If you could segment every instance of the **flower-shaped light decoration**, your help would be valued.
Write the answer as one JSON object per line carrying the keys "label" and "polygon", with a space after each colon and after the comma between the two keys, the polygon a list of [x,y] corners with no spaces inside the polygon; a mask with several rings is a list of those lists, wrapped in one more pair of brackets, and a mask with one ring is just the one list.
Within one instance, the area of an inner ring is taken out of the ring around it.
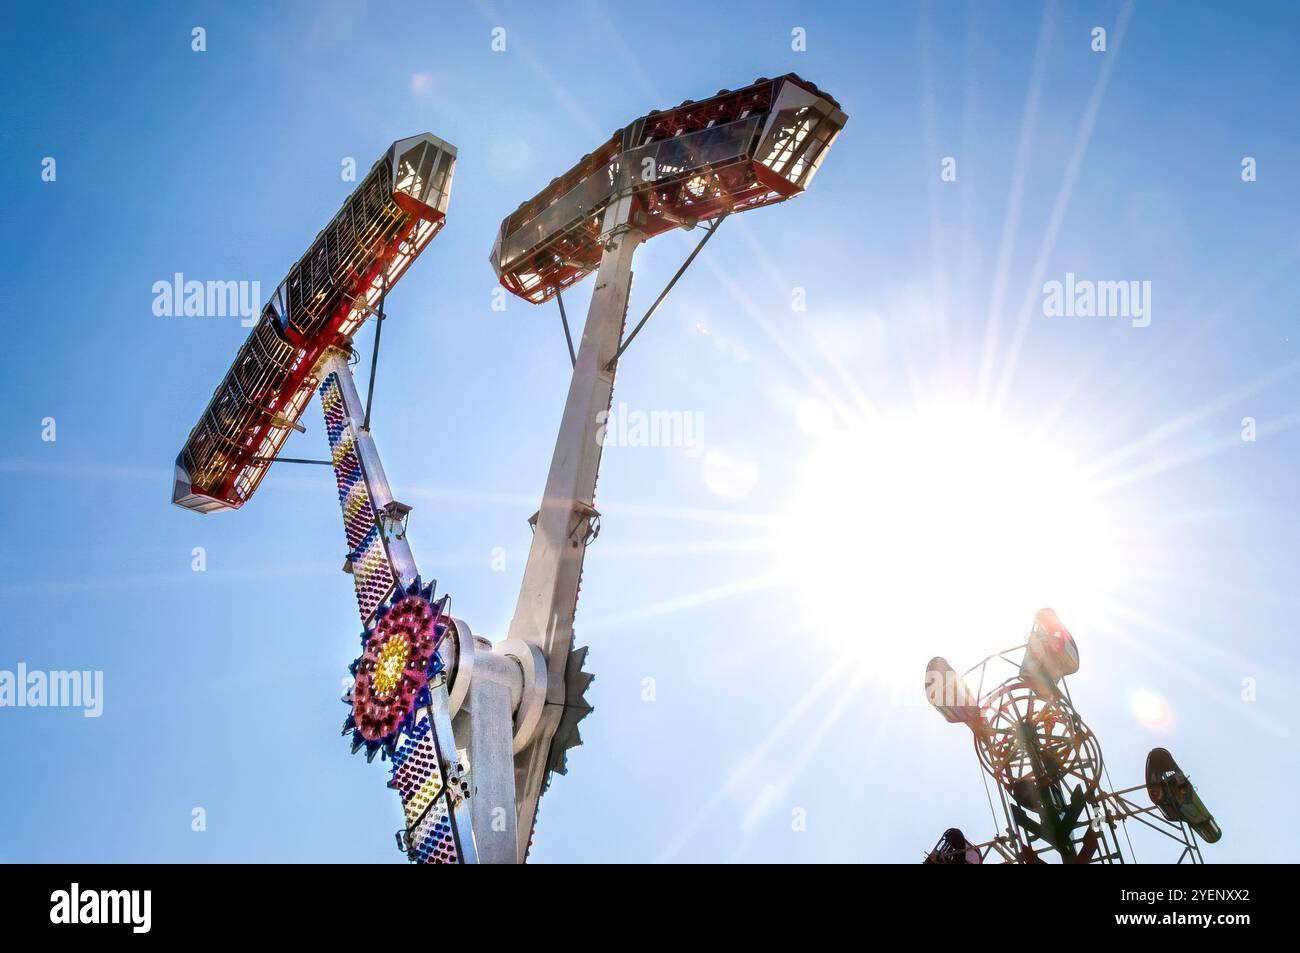
{"label": "flower-shaped light decoration", "polygon": [[362,635],[362,655],[349,666],[355,681],[344,702],[351,705],[352,711],[343,726],[343,734],[351,733],[353,753],[364,747],[369,761],[377,753],[391,755],[399,734],[412,728],[416,709],[430,704],[429,681],[443,671],[443,664],[437,650],[446,632],[444,619],[447,603],[446,598],[433,602],[433,584],[422,587],[418,578],[404,590],[398,587],[390,600],[376,610],[374,625]]}

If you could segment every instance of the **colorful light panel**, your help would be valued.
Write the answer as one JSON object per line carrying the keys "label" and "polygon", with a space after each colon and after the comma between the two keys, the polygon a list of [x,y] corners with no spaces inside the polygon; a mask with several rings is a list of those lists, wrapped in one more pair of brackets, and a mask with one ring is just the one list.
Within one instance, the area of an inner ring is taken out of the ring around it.
{"label": "colorful light panel", "polygon": [[427,711],[422,710],[408,735],[404,735],[392,754],[392,778],[388,785],[397,790],[402,801],[407,828],[408,857],[415,863],[460,863],[445,785],[431,723]]}
{"label": "colorful light panel", "polygon": [[337,374],[327,375],[320,388],[328,440],[342,509],[352,571],[361,621],[366,624],[393,587],[395,579],[384,548],[381,530],[370,497],[363,468],[355,447],[354,437],[347,425],[346,409]]}

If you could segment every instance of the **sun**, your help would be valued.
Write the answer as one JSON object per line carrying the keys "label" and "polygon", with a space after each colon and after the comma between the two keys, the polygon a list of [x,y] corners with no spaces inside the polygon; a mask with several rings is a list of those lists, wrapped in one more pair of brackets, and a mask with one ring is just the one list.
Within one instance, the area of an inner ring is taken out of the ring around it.
{"label": "sun", "polygon": [[886,662],[968,645],[983,651],[1022,639],[1037,609],[1050,605],[1066,616],[1113,593],[1126,572],[1123,548],[1114,523],[1080,453],[1041,433],[1015,427],[956,401],[883,417],[826,439],[811,449],[803,462],[778,545],[780,564],[808,627],[843,648]]}

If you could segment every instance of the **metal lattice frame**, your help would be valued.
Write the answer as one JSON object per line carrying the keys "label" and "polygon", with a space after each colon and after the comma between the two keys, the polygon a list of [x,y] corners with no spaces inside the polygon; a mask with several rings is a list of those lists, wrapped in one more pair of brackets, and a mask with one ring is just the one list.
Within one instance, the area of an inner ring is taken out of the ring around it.
{"label": "metal lattice frame", "polygon": [[[984,860],[995,855],[1007,863],[1041,862],[1056,850],[1016,820],[1015,783],[1034,780],[1034,765],[1021,731],[1030,726],[1038,750],[1049,754],[1059,768],[1057,784],[1067,791],[1076,784],[1082,788],[1085,801],[1083,812],[1071,828],[1069,841],[1076,854],[1089,850],[1088,863],[1125,863],[1134,860],[1125,856],[1119,842],[1122,824],[1131,819],[1165,836],[1180,847],[1176,863],[1203,863],[1196,835],[1184,821],[1168,821],[1155,805],[1140,806],[1128,795],[1148,790],[1143,784],[1112,792],[1105,789],[1105,764],[1097,738],[1074,708],[1065,679],[1061,678],[1055,698],[1041,696],[1019,673],[1024,644],[988,656],[961,674],[964,680],[974,675],[983,725],[974,735],[975,751],[983,769],[995,782],[1006,827],[996,838],[975,846]],[[1009,668],[1016,673],[1005,679]]]}
{"label": "metal lattice frame", "polygon": [[1038,750],[1060,765],[1060,782],[1068,784],[1072,778],[1090,792],[1099,786],[1102,767],[1102,755],[1095,736],[1073,709],[1065,697],[1043,698],[1024,680],[1017,678],[1002,684],[981,704],[988,727],[976,740],[977,752],[984,767],[1000,784],[1010,790],[1016,782],[1032,781],[1035,767],[1021,736],[1022,726],[1032,726],[1038,740]]}

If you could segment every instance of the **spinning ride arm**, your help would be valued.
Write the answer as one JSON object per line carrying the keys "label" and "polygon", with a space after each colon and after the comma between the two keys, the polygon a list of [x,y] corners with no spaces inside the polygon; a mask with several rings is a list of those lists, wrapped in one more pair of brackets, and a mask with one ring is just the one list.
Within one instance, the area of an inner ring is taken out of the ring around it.
{"label": "spinning ride arm", "polygon": [[546,301],[594,270],[597,276],[507,644],[521,657],[530,651],[540,658],[545,675],[544,701],[516,717],[514,745],[519,861],[527,856],[538,803],[552,772],[565,773],[567,749],[580,743],[576,723],[591,710],[582,695],[591,677],[581,670],[586,649],[574,650],[573,625],[586,548],[600,526],[594,497],[601,456],[601,417],[610,407],[630,295],[634,252],[644,240],[677,227],[692,228],[700,221],[783,201],[805,191],[847,118],[832,98],[792,73],[644,116],[627,126],[504,220],[490,258],[504,288],[532,303]]}

